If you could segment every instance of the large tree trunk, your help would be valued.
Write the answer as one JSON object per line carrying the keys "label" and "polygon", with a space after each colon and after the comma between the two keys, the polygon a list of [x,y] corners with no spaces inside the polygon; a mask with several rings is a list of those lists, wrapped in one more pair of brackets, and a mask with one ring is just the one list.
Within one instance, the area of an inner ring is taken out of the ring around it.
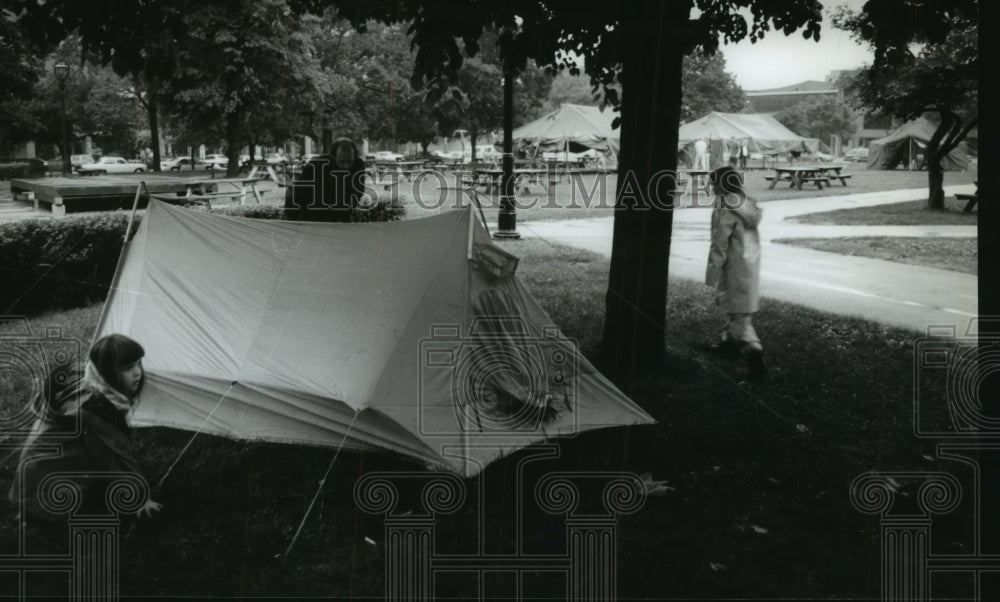
{"label": "large tree trunk", "polygon": [[688,3],[661,0],[625,6],[622,23],[627,43],[623,45],[621,123],[621,136],[612,251],[601,354],[601,361],[610,378],[628,393],[633,391],[637,381],[662,366],[665,354],[666,307],[669,257],[673,214],[669,204],[674,186],[674,177],[653,179],[655,173],[676,169],[683,51],[681,41],[690,10]]}
{"label": "large tree trunk", "polygon": [[931,210],[942,211],[945,209],[944,202],[943,181],[944,175],[941,160],[941,154],[936,152],[930,158],[928,162],[928,188],[929,192],[928,201],[928,208]]}
{"label": "large tree trunk", "polygon": [[160,139],[158,123],[158,107],[156,102],[151,93],[147,92],[147,101],[146,105],[151,136],[151,143],[153,154],[153,169],[156,173],[161,171],[161,166]]}
{"label": "large tree trunk", "polygon": [[473,164],[477,162],[477,148],[478,131],[471,131],[470,134],[471,154],[471,158],[470,160]]}

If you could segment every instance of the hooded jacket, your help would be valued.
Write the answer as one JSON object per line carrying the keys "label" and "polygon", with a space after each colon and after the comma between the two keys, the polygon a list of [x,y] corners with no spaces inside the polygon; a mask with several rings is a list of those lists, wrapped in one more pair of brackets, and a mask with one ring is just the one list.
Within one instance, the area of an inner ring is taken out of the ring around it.
{"label": "hooded jacket", "polygon": [[741,200],[738,194],[717,195],[711,219],[711,242],[705,281],[707,285],[715,287],[719,293],[719,305],[725,313],[753,313],[758,310],[759,297],[760,246],[758,228],[762,214],[755,201],[748,197]]}
{"label": "hooded jacket", "polygon": [[15,476],[9,494],[9,500],[18,506],[23,501],[23,512],[38,518],[52,521],[61,517],[41,503],[39,487],[49,476],[58,474],[60,483],[70,483],[80,497],[78,514],[105,514],[109,512],[105,500],[106,488],[116,479],[111,473],[126,473],[142,477],[141,469],[132,452],[131,431],[126,421],[127,411],[120,408],[90,382],[78,375],[74,384],[56,393],[55,403],[45,404],[49,389],[33,402],[41,413],[23,447]]}

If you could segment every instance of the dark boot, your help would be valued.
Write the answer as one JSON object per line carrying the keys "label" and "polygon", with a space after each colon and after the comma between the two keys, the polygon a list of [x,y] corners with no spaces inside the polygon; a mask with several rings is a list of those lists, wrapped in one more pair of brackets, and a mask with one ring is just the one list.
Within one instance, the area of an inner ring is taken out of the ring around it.
{"label": "dark boot", "polygon": [[746,352],[749,368],[749,379],[762,381],[767,379],[768,373],[767,365],[762,350],[751,349]]}
{"label": "dark boot", "polygon": [[743,343],[727,339],[711,345],[709,349],[713,352],[725,358],[725,359],[734,360],[739,358],[743,347]]}

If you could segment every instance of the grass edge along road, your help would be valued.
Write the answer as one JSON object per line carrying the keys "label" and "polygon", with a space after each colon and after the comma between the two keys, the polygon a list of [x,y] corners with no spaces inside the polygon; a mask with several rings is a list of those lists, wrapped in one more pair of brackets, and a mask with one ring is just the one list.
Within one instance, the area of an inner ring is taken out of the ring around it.
{"label": "grass edge along road", "polygon": [[846,237],[842,238],[786,238],[772,240],[773,243],[797,246],[825,252],[878,259],[920,266],[961,272],[974,275],[978,273],[978,240],[974,238],[890,237]]}
{"label": "grass edge along road", "polygon": [[[657,425],[599,430],[560,441],[561,458],[544,462],[544,470],[649,472],[670,487],[663,496],[649,497],[640,511],[618,518],[617,588],[619,597],[876,597],[880,587],[879,519],[859,512],[850,502],[850,484],[867,471],[949,471],[967,487],[971,477],[962,465],[934,458],[935,442],[917,439],[912,433],[914,333],[764,299],[755,321],[772,366],[772,380],[751,389],[741,382],[743,367],[715,357],[704,350],[723,324],[709,289],[696,283],[677,280],[670,283],[667,342],[669,362],[663,373],[642,383],[632,397],[658,420]],[[334,450],[232,440],[199,435],[174,469],[159,496],[167,510],[154,521],[140,523],[123,546],[120,569],[123,595],[178,596],[382,596],[385,550],[383,517],[358,512],[351,491],[359,475],[379,470],[423,470],[383,453],[342,453],[291,557],[279,559],[315,491]],[[594,254],[530,239],[502,245],[522,258],[518,273],[564,333],[593,358],[601,333],[608,261]],[[480,476],[492,497],[483,528],[489,550],[509,552],[515,526],[511,501],[496,501],[511,490],[518,453],[492,465]],[[138,453],[151,480],[159,479],[191,438],[191,433],[159,429],[137,430]],[[966,495],[957,509],[933,522],[935,553],[958,553],[970,549],[971,509]],[[470,553],[478,523],[472,502],[440,522],[435,544],[440,551]],[[565,541],[561,517],[525,512],[523,551],[558,551]],[[65,334],[88,343],[101,308],[94,306],[37,317],[29,322],[34,333],[61,324]],[[944,383],[922,383],[921,394],[939,404],[927,409],[931,420],[946,422]],[[933,593],[967,598],[971,592],[963,581]],[[919,483],[899,478],[897,493],[915,500]],[[439,580],[437,595],[457,592],[462,579]],[[0,470],[0,490],[6,491],[13,466],[9,457]],[[543,588],[539,596],[565,596],[564,584]],[[12,525],[14,509],[4,504],[1,524]]]}

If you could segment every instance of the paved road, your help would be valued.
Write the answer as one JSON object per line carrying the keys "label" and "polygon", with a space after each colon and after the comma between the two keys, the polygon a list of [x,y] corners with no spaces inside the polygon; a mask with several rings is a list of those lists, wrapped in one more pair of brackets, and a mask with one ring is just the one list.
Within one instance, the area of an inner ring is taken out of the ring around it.
{"label": "paved road", "polygon": [[[840,314],[856,316],[923,332],[931,325],[955,324],[963,332],[969,319],[977,314],[978,285],[976,276],[945,270],[824,252],[770,242],[777,238],[809,237],[878,236],[976,237],[976,226],[822,226],[781,222],[785,217],[835,209],[910,201],[925,198],[926,190],[918,189],[809,199],[763,202],[764,217],[760,227],[762,246],[761,295]],[[672,276],[700,280],[704,277],[708,251],[710,209],[686,208],[675,212],[670,268]],[[610,256],[613,222],[612,217],[554,222],[527,222],[517,225],[523,237],[534,236]],[[973,185],[946,187],[946,195],[974,191]]]}

